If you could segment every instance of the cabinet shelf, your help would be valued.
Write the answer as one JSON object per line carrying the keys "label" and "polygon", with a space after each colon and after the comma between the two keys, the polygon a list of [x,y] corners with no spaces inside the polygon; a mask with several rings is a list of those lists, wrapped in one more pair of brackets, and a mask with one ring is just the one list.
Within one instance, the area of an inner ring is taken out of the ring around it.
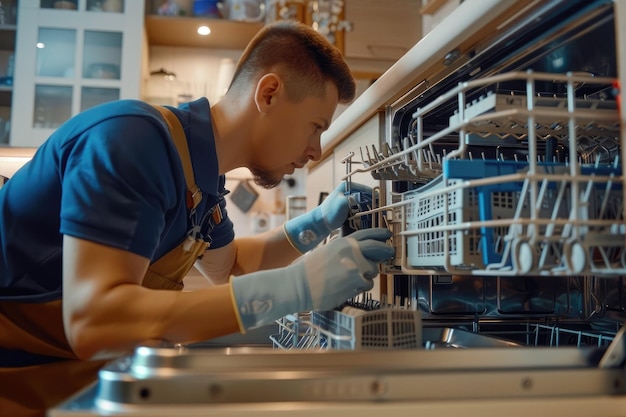
{"label": "cabinet shelf", "polygon": [[16,34],[16,25],[0,25],[0,50],[12,50],[14,49]]}
{"label": "cabinet shelf", "polygon": [[[263,22],[243,22],[196,17],[177,17],[153,15],[146,15],[145,24],[149,45],[155,46],[202,47],[221,49],[244,49],[252,38],[263,26]],[[208,36],[197,35],[197,28],[202,25],[206,25],[212,30]]]}
{"label": "cabinet shelf", "polygon": [[11,104],[11,99],[13,87],[11,86],[0,86],[0,107],[9,107]]}

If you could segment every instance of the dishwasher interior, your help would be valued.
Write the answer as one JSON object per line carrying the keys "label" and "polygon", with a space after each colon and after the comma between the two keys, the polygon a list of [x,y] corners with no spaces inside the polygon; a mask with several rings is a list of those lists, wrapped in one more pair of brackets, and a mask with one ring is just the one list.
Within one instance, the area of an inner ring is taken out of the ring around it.
{"label": "dishwasher interior", "polygon": [[[331,311],[304,312],[281,318],[267,348],[208,349],[209,345],[142,347],[131,357],[113,362],[101,372],[98,386],[65,404],[54,416],[85,404],[108,415],[167,415],[163,407],[184,404],[205,415],[227,415],[226,409],[201,407],[254,402],[256,413],[295,415],[304,408],[292,404],[369,403],[361,414],[381,413],[380,403],[393,402],[478,399],[565,398],[581,412],[588,409],[575,401],[583,397],[598,415],[626,415],[624,374],[626,299],[626,231],[622,161],[624,154],[620,130],[620,89],[617,59],[615,2],[609,1],[530,1],[476,44],[451,50],[412,90],[385,108],[384,135],[345,156],[347,186],[366,174],[378,182],[372,193],[348,192],[353,208],[349,229],[379,226],[391,228],[396,257],[381,267],[381,294],[364,294]],[[619,410],[607,401],[591,401],[603,397],[623,399]]]}
{"label": "dishwasher interior", "polygon": [[[395,259],[380,269],[388,283],[379,297],[363,296],[332,312],[314,312],[282,319],[274,345],[280,347],[356,348],[471,347],[470,341],[449,340],[455,335],[472,333],[492,342],[528,346],[610,346],[625,319],[626,231],[619,114],[620,99],[617,67],[614,4],[608,1],[552,1],[522,11],[502,29],[468,50],[457,49],[449,52],[443,67],[385,110],[385,137],[346,156],[346,185],[366,174],[381,182],[371,195],[349,194],[354,208],[352,228],[383,226],[394,230]],[[420,327],[430,337],[413,336]]]}

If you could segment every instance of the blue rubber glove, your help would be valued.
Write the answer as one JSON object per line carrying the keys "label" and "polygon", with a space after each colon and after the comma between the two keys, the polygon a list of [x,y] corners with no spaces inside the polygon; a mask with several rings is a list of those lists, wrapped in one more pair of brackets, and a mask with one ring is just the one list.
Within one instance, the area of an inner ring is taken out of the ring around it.
{"label": "blue rubber glove", "polygon": [[373,280],[379,272],[377,263],[392,258],[395,249],[384,242],[391,237],[391,232],[385,228],[374,228],[357,231],[349,236],[336,239],[304,256],[288,267],[251,273],[231,279],[231,291],[238,316],[241,331],[268,324],[286,315],[304,311],[332,309],[342,304],[345,300],[373,287]]}
{"label": "blue rubber glove", "polygon": [[[333,231],[341,227],[349,216],[350,212],[350,206],[347,198],[345,195],[345,183],[342,182],[332,193],[328,195],[320,205],[308,212],[294,218],[284,223],[284,230],[287,237],[293,247],[303,254],[314,248],[320,243]],[[371,188],[357,183],[351,183],[351,192],[359,191],[371,193]]]}

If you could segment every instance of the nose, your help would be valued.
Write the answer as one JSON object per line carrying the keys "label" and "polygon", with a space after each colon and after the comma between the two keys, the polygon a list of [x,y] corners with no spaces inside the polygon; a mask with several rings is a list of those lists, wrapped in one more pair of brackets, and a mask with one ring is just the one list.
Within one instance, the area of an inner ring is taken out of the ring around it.
{"label": "nose", "polygon": [[319,139],[319,137],[312,145],[307,148],[307,152],[306,154],[309,159],[315,161],[319,161],[321,158],[322,153],[321,148],[321,143]]}

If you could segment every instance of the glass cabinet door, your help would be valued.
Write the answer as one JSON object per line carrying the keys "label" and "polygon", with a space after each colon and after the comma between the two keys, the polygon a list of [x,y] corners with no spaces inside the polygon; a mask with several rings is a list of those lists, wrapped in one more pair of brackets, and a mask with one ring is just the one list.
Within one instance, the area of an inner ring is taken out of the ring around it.
{"label": "glass cabinet door", "polygon": [[82,87],[81,89],[80,104],[81,102],[80,109],[81,112],[97,105],[116,100],[120,99],[120,92],[119,88],[110,88],[88,87]]}
{"label": "glass cabinet door", "polygon": [[[72,115],[74,87],[78,81],[80,93],[76,98],[79,112],[102,103],[119,99],[120,95],[119,88],[107,87],[93,85],[95,80],[121,80],[122,40],[122,32],[48,28],[39,27],[35,76],[40,80],[46,78],[67,79],[71,85],[52,85],[48,82],[44,84],[37,82],[35,90],[35,112],[33,118],[33,128],[56,128]],[[78,37],[82,37],[82,61],[80,66],[76,65]],[[77,82],[77,74],[81,75]]]}
{"label": "glass cabinet door", "polygon": [[77,31],[73,29],[39,28],[38,39],[36,45],[37,50],[36,63],[36,76],[45,77],[51,77],[70,78],[75,76],[75,67],[77,35]]}
{"label": "glass cabinet door", "polygon": [[12,102],[12,107],[25,109],[11,114],[12,129],[10,141],[11,146],[29,146],[41,144],[53,131],[74,115],[100,104],[125,98],[139,98],[141,78],[141,59],[143,12],[144,2],[140,0],[128,2],[121,0],[33,0],[19,5],[18,24],[20,31],[19,44],[16,49],[16,70],[17,74]]}
{"label": "glass cabinet door", "polygon": [[86,30],[84,36],[82,59],[82,75],[80,99],[80,112],[99,104],[120,99],[120,88],[99,86],[94,83],[118,82],[121,78],[122,50],[123,33],[119,32]]}
{"label": "glass cabinet door", "polygon": [[73,88],[69,83],[69,79],[73,79],[75,75],[75,70],[77,35],[77,31],[73,29],[41,28],[39,29],[36,47],[36,57],[35,76],[39,78],[50,78],[59,80],[68,79],[64,84],[50,83],[37,83],[35,87],[34,110],[32,123],[34,128],[56,128],[71,116]]}
{"label": "glass cabinet door", "polygon": [[39,84],[35,86],[35,95],[33,123],[33,128],[55,128],[61,125],[65,121],[71,117],[72,100],[73,90],[72,86],[48,85]]}
{"label": "glass cabinet door", "polygon": [[120,72],[122,44],[122,32],[109,32],[86,30],[84,34],[83,61],[83,78],[96,79],[120,79]]}

